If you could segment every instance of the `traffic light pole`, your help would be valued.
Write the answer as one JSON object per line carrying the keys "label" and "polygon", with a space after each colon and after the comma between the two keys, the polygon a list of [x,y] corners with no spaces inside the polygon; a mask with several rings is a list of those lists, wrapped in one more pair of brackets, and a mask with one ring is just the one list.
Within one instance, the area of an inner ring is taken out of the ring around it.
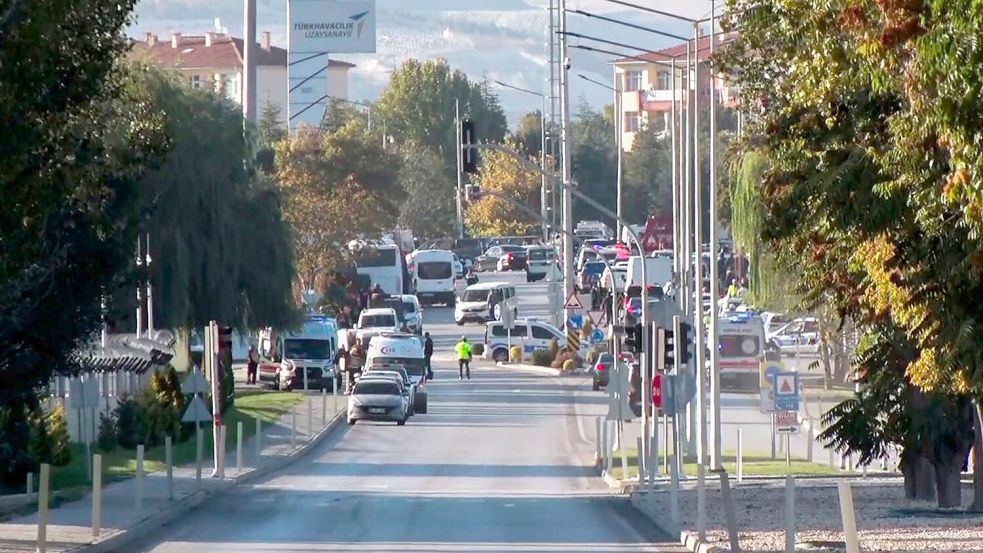
{"label": "traffic light pole", "polygon": [[[463,189],[462,180],[463,174],[462,157],[459,153],[457,156],[457,174],[456,197],[456,215],[457,235],[459,239],[464,239],[464,233],[462,197]],[[458,153],[462,151],[461,123],[459,105],[459,100],[455,99],[455,130],[457,149]]]}
{"label": "traffic light pole", "polygon": [[[552,175],[545,175],[554,185],[563,188],[565,196],[570,195],[575,196],[603,214],[619,222],[626,230],[631,240],[638,248],[640,256],[642,319],[646,325],[649,321],[648,288],[648,275],[647,264],[643,253],[644,249],[637,234],[626,221],[622,220],[613,212],[574,187],[572,182],[567,182]],[[646,340],[642,340],[642,358],[639,363],[643,373],[642,384],[642,417],[643,449],[641,453],[643,462],[650,461],[649,437],[652,433],[649,406],[651,402],[652,374],[652,366]],[[495,144],[474,144],[462,145],[462,151],[466,149],[486,149],[503,153],[509,155],[531,172],[538,172],[542,174],[542,170],[534,163],[511,148]],[[565,289],[572,286],[573,277],[572,270],[564,270]],[[570,237],[574,235],[571,230],[564,227],[565,237],[564,244],[571,243]],[[572,255],[568,262],[572,267]]]}

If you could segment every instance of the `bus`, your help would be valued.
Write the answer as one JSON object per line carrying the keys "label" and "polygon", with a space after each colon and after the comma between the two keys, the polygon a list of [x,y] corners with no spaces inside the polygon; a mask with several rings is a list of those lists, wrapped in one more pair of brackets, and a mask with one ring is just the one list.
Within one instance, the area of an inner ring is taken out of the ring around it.
{"label": "bus", "polygon": [[370,279],[373,288],[377,283],[386,294],[397,295],[404,293],[404,274],[403,257],[399,248],[395,243],[387,242],[363,243],[354,243],[349,245],[352,250],[357,250],[355,263],[357,275]]}

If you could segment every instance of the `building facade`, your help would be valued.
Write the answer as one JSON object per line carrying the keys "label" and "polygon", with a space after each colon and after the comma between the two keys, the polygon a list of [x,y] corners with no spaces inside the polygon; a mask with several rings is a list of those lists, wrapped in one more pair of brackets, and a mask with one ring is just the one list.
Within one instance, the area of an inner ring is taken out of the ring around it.
{"label": "building facade", "polygon": [[[191,87],[209,89],[232,100],[241,105],[242,98],[244,48],[243,39],[217,32],[209,32],[203,35],[184,35],[180,33],[172,33],[169,40],[160,40],[156,34],[147,33],[143,40],[133,40],[133,52],[138,55],[146,54],[159,66],[175,69],[183,76]],[[270,104],[279,110],[281,120],[286,121],[288,96],[287,50],[271,45],[269,32],[261,32],[257,52],[257,104],[260,114]],[[349,94],[349,72],[355,65],[339,60],[328,60],[326,91],[322,94],[347,101]]]}
{"label": "building facade", "polygon": [[[644,128],[653,126],[657,129],[666,129],[670,126],[673,97],[684,107],[692,99],[694,91],[694,70],[686,71],[687,51],[687,42],[658,51],[613,61],[615,86],[620,92],[620,114],[622,126],[622,144],[625,151],[630,151],[637,132]],[[711,84],[708,62],[709,54],[709,36],[702,36],[697,42],[697,51],[699,55],[699,103],[705,106],[709,105]],[[716,79],[716,93],[718,105],[734,108],[737,104],[737,89],[729,85],[725,78]],[[734,37],[724,35],[717,37],[716,48],[724,47]],[[695,57],[690,41],[690,57]],[[675,60],[675,80],[673,80],[673,60]]]}

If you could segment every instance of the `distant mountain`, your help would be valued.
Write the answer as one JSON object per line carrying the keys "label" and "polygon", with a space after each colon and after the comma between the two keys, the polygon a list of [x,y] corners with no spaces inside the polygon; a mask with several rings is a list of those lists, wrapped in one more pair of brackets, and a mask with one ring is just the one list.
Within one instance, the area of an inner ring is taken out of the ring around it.
{"label": "distant mountain", "polygon": [[[357,64],[350,80],[350,96],[355,99],[374,100],[386,84],[393,69],[408,58],[445,58],[454,67],[466,72],[473,79],[498,80],[535,91],[546,91],[549,73],[547,43],[548,0],[482,0],[478,3],[458,0],[378,0],[377,52],[372,54],[344,54],[335,57]],[[137,38],[149,31],[165,36],[171,32],[202,33],[215,28],[215,19],[234,36],[242,36],[242,0],[141,0],[137,7],[137,20],[128,32]],[[612,102],[612,92],[575,77],[575,73],[583,73],[603,82],[612,82],[611,57],[571,48],[571,98],[575,104],[583,100],[597,108]],[[571,14],[567,21],[571,30],[649,49],[657,49],[671,45],[674,41],[650,33]],[[271,31],[274,44],[286,45],[286,0],[258,0],[258,29]],[[542,100],[529,94],[503,89],[498,94],[512,126],[525,113],[539,108]],[[641,12],[606,11],[606,16],[681,34],[689,34],[683,24]],[[570,5],[600,11],[589,0]],[[629,49],[594,44],[601,48],[628,53]],[[571,39],[574,44],[586,41]]]}

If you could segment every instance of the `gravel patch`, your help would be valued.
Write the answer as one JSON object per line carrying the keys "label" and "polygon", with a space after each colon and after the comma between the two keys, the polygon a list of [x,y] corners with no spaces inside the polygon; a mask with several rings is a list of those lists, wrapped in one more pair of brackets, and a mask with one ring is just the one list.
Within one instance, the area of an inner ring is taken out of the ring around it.
{"label": "gravel patch", "polygon": [[[939,510],[933,502],[918,502],[905,500],[902,482],[898,479],[886,482],[882,479],[875,482],[854,480],[852,486],[861,550],[865,552],[954,552],[983,551],[983,515]],[[741,549],[752,552],[784,552],[784,482],[759,482],[736,485],[732,480],[732,485]],[[796,488],[796,550],[825,553],[845,551],[836,479],[798,480]],[[717,551],[730,551],[725,527],[722,501],[716,480],[708,480],[707,498],[708,542]],[[696,490],[688,486],[680,492],[680,508],[682,527],[695,535]],[[669,517],[668,491],[656,492],[656,503],[665,507],[664,514]],[[962,496],[964,506],[972,501],[972,485],[965,485]]]}

